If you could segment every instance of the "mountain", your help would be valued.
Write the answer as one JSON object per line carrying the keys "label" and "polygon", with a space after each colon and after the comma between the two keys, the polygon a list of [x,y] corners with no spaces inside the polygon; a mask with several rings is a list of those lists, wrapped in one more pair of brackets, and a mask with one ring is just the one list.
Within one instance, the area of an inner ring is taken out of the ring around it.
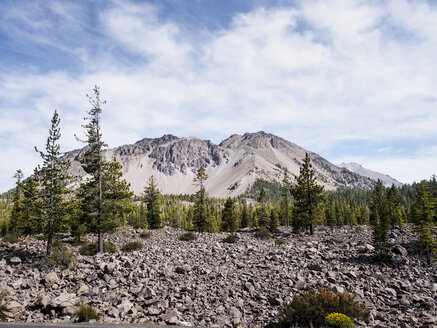
{"label": "mountain", "polygon": [[[115,157],[122,164],[124,177],[131,185],[132,190],[138,195],[142,192],[150,176],[154,175],[161,192],[168,194],[194,193],[198,188],[192,183],[199,166],[204,166],[209,177],[206,182],[205,187],[209,194],[216,197],[235,196],[243,193],[258,179],[281,181],[283,176],[283,168],[287,168],[292,181],[299,173],[300,166],[303,162],[306,152],[308,152],[319,182],[328,190],[333,190],[339,187],[355,187],[366,189],[373,187],[374,181],[349,170],[336,166],[315,153],[310,152],[295,144],[277,136],[260,131],[256,133],[234,134],[217,145],[208,140],[203,140],[192,137],[181,138],[171,135],[165,135],[160,138],[145,138],[133,144],[105,150],[104,155],[108,161]],[[76,176],[84,177],[85,173],[79,164],[79,156],[85,149],[71,151],[67,156],[72,163],[70,173]]]}
{"label": "mountain", "polygon": [[344,168],[345,168],[350,171],[358,174],[362,176],[367,177],[371,179],[376,181],[376,180],[380,179],[386,187],[390,187],[393,184],[398,187],[402,186],[403,184],[390,176],[385,174],[370,170],[361,166],[362,165],[355,163],[351,162],[349,163],[342,163],[337,166]]}

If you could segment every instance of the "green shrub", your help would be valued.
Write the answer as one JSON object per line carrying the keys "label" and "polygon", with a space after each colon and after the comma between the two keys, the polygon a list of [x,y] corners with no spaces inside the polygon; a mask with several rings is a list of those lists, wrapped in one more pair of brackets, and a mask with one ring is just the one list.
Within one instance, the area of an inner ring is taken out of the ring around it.
{"label": "green shrub", "polygon": [[3,235],[2,240],[5,242],[14,244],[18,242],[19,241],[18,237],[12,234],[8,234],[4,236]]}
{"label": "green shrub", "polygon": [[140,250],[143,246],[144,245],[140,242],[131,242],[129,243],[124,245],[121,250],[125,252],[130,252],[138,250]]}
{"label": "green shrub", "polygon": [[190,241],[195,240],[197,239],[197,235],[193,232],[189,231],[190,232],[187,232],[179,236],[179,239],[183,241]]}
{"label": "green shrub", "polygon": [[369,310],[363,304],[359,304],[354,298],[354,296],[348,293],[338,293],[325,289],[319,289],[306,292],[304,294],[294,296],[291,302],[283,304],[279,310],[278,319],[280,323],[286,326],[297,324],[306,327],[320,327],[324,325],[326,316],[332,313],[341,313],[346,315],[351,318],[359,320],[363,319],[367,319],[369,315]]}
{"label": "green shrub", "polygon": [[275,244],[278,245],[282,245],[286,243],[286,242],[285,240],[281,238],[277,238],[276,240],[275,238]]}
{"label": "green shrub", "polygon": [[[84,256],[92,256],[97,254],[98,248],[97,244],[95,243],[89,243],[87,242],[80,248],[79,253]],[[112,243],[108,241],[104,243],[104,252],[107,253],[115,253],[118,251],[117,250],[116,246]]]}
{"label": "green shrub", "polygon": [[355,324],[353,320],[349,317],[341,313],[331,313],[325,317],[325,324],[329,326],[329,327],[340,328],[354,328]]}
{"label": "green shrub", "polygon": [[4,301],[5,296],[6,298],[7,292],[5,291],[1,291],[0,294],[0,321],[4,321],[6,318],[7,306],[7,302]]}
{"label": "green shrub", "polygon": [[144,239],[148,239],[152,236],[152,232],[150,231],[143,231],[145,232],[141,232],[140,237]]}
{"label": "green shrub", "polygon": [[271,238],[271,234],[269,230],[265,227],[262,227],[258,229],[255,234],[255,237],[259,239],[266,240]]}
{"label": "green shrub", "polygon": [[222,242],[227,243],[235,243],[239,240],[239,236],[235,234],[231,234],[226,237],[222,239]]}
{"label": "green shrub", "polygon": [[54,266],[59,266],[64,268],[68,268],[72,265],[74,258],[74,254],[66,245],[61,242],[56,242],[53,244],[51,256],[50,254],[46,260],[49,265]]}
{"label": "green shrub", "polygon": [[100,320],[100,315],[95,308],[90,305],[82,303],[79,303],[79,308],[74,314],[77,318],[76,322],[88,322],[91,320],[96,320],[96,321]]}

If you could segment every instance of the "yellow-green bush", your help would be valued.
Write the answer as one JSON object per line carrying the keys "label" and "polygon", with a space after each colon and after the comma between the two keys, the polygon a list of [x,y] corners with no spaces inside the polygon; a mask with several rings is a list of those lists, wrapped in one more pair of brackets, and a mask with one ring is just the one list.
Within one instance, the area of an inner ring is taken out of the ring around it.
{"label": "yellow-green bush", "polygon": [[74,314],[76,317],[77,322],[89,322],[90,320],[94,320],[98,321],[99,320],[101,316],[100,315],[95,308],[90,305],[82,303],[79,303],[79,307],[77,311]]}
{"label": "yellow-green bush", "polygon": [[346,292],[342,293],[338,293],[333,291],[321,288],[303,293],[302,295],[295,295],[290,303],[285,303],[280,307],[278,317],[279,322],[285,326],[291,326],[296,324],[303,327],[323,327],[325,324],[325,317],[332,313],[342,313],[353,319],[360,320],[366,320],[369,315],[369,310],[362,304],[355,300],[353,295]]}
{"label": "yellow-green bush", "polygon": [[329,327],[342,328],[351,328],[355,327],[355,324],[353,320],[349,317],[348,316],[341,313],[331,313],[325,317],[325,324],[329,326]]}
{"label": "yellow-green bush", "polygon": [[59,266],[65,268],[67,268],[71,266],[73,262],[74,258],[74,254],[66,245],[61,242],[55,242],[52,248],[52,252],[50,256],[48,256],[46,260],[49,265],[55,266]]}

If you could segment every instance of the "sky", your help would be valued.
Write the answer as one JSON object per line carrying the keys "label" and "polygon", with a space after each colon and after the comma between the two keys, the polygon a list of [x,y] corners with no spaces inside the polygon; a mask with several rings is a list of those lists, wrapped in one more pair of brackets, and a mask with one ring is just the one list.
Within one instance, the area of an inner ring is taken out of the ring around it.
{"label": "sky", "polygon": [[13,173],[20,168],[28,176],[41,161],[33,146],[44,149],[54,109],[58,110],[61,120],[61,150],[67,151],[83,147],[73,135],[84,136],[83,119],[90,107],[86,97],[97,84],[107,102],[103,107],[102,121],[103,139],[112,147],[133,143],[143,138],[171,134],[182,137],[194,136],[217,143],[235,133],[266,131],[282,137],[322,156],[335,164],[342,162],[357,162],[370,169],[386,173],[405,183],[429,178],[437,169],[437,1],[405,0],[380,1],[304,0],[300,1],[226,0],[173,0],[123,1],[119,0],[29,1],[0,0],[0,181],[0,193],[14,186]]}

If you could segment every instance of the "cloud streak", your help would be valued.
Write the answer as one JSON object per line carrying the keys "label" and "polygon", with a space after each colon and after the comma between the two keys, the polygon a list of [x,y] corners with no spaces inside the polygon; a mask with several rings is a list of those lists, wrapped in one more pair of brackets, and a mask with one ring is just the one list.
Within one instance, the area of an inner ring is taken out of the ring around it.
{"label": "cloud streak", "polygon": [[[217,142],[233,133],[262,130],[274,133],[322,155],[335,162],[354,160],[407,182],[426,178],[436,171],[437,155],[434,150],[437,133],[436,95],[437,68],[434,64],[437,47],[437,10],[426,2],[389,1],[377,2],[347,1],[315,1],[297,1],[291,6],[256,6],[245,12],[235,11],[221,28],[210,29],[200,21],[197,29],[172,19],[174,13],[166,12],[151,3],[117,1],[97,2],[92,6],[70,2],[34,2],[33,7],[0,5],[0,45],[7,56],[14,48],[27,53],[23,59],[8,55],[4,62],[13,64],[0,66],[0,150],[9,157],[0,167],[1,189],[6,190],[14,183],[10,178],[16,168],[23,168],[28,175],[37,162],[32,146],[44,144],[52,111],[57,108],[61,114],[64,151],[80,147],[72,135],[81,131],[82,118],[88,106],[85,96],[95,84],[101,85],[103,96],[108,101],[103,114],[103,137],[111,147],[133,142],[144,137],[155,137],[167,133],[211,139]],[[351,144],[366,145],[359,156]]]}

